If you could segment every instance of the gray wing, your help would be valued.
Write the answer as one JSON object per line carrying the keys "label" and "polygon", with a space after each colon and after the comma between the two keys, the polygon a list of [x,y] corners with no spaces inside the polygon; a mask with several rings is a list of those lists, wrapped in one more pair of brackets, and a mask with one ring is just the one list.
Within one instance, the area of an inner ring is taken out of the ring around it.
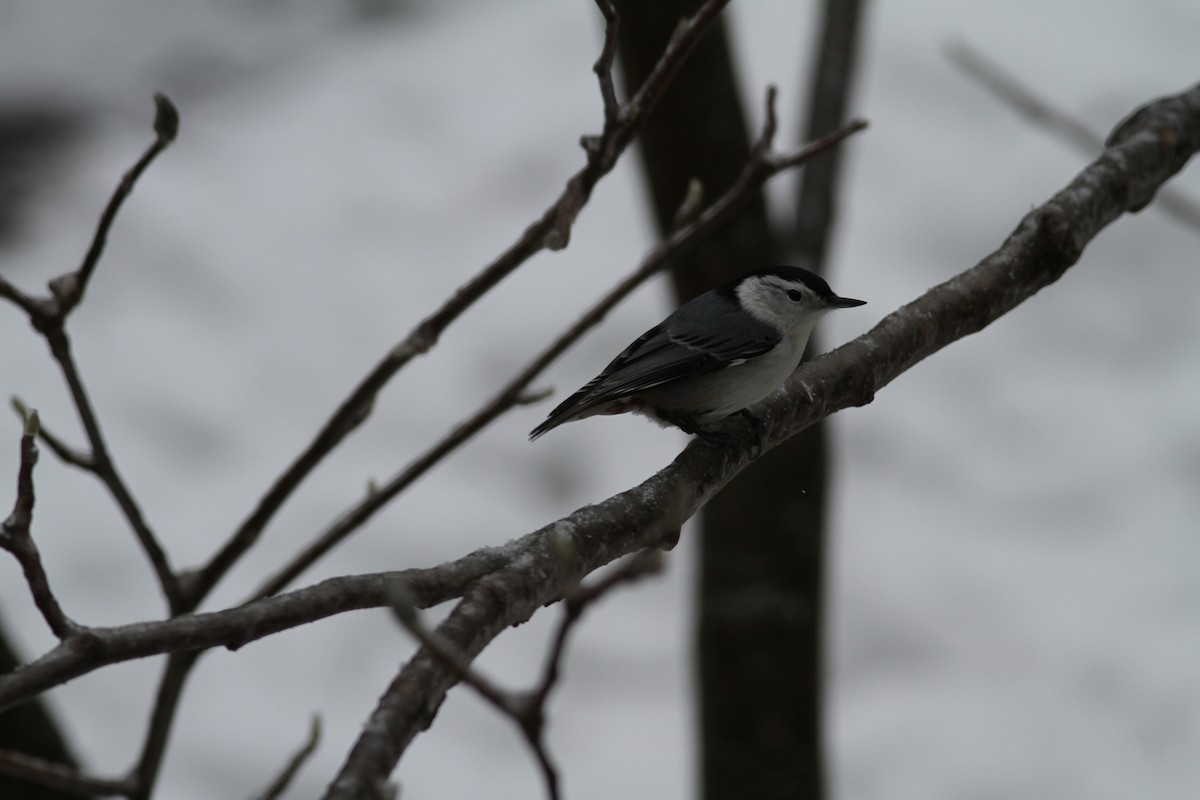
{"label": "gray wing", "polygon": [[765,354],[778,344],[781,337],[772,327],[743,313],[733,300],[720,293],[714,292],[700,296],[677,310],[659,325],[646,332],[621,353],[595,378],[553,410],[546,421],[534,431],[535,436],[595,407],[631,396],[666,383],[724,368],[729,365]]}

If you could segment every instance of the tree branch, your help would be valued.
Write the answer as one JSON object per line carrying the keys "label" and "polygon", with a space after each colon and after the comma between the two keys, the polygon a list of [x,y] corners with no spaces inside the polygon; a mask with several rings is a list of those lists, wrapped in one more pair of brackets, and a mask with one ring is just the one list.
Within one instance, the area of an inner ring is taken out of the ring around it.
{"label": "tree branch", "polygon": [[36,329],[43,333],[50,329],[62,328],[67,317],[81,301],[105,247],[109,233],[120,209],[132,191],[137,181],[157,156],[167,148],[177,135],[179,122],[178,111],[166,95],[157,92],[154,96],[156,112],[154,127],[156,138],[139,159],[122,177],[101,214],[89,248],[77,270],[57,277],[49,282],[50,297],[35,297],[25,294],[0,277],[0,296],[8,299],[25,311]]}
{"label": "tree branch", "polygon": [[118,212],[144,171],[162,151],[166,149],[177,136],[179,124],[178,110],[164,93],[155,93],[154,98],[156,109],[154,127],[156,138],[134,165],[123,176],[101,215],[91,244],[80,266],[76,271],[51,280],[49,288],[58,301],[55,317],[60,325],[66,317],[80,302],[103,252],[110,231]]}
{"label": "tree branch", "polygon": [[169,735],[183,690],[192,668],[202,652],[190,649],[180,649],[171,653],[167,659],[156,691],[138,760],[131,771],[130,776],[135,788],[129,800],[149,800],[153,792],[168,742]]}
{"label": "tree branch", "polygon": [[[91,447],[90,458],[71,458],[69,463],[75,463],[97,476],[114,498],[139,542],[157,577],[171,613],[179,613],[185,608],[179,582],[169,563],[166,553],[145,519],[140,507],[119,473],[110,453],[98,419],[72,355],[69,336],[63,327],[59,326],[43,331],[53,356],[63,374]],[[62,455],[80,455],[64,448]],[[52,447],[57,454],[60,448]]]}
{"label": "tree branch", "polygon": [[539,707],[544,707],[549,695],[560,679],[561,667],[568,637],[578,623],[586,609],[612,590],[624,584],[634,582],[644,577],[660,573],[663,566],[663,553],[662,549],[648,548],[631,555],[621,566],[594,583],[576,586],[565,593],[563,600],[564,612],[549,649],[539,684],[530,694],[530,702]]}
{"label": "tree branch", "polygon": [[261,793],[257,796],[257,800],[275,800],[283,795],[299,770],[304,764],[315,752],[319,744],[321,736],[321,720],[319,716],[314,715],[311,722],[308,738],[303,746],[294,754],[278,777]]}
{"label": "tree branch", "polygon": [[[1052,106],[977,50],[964,42],[955,42],[948,45],[945,50],[947,57],[966,74],[1023,117],[1053,134],[1090,158],[1105,147],[1103,139],[1086,125]],[[1194,230],[1200,231],[1200,206],[1188,195],[1166,186],[1160,194],[1157,204],[1162,211]]]}
{"label": "tree branch", "polygon": [[[60,438],[51,432],[43,423],[39,423],[38,438],[49,447],[52,452],[62,461],[83,470],[95,473],[95,462],[90,453],[84,453],[75,449],[68,445]],[[21,398],[14,396],[11,400],[11,405],[22,420],[26,419],[29,409]]]}
{"label": "tree branch", "polygon": [[620,21],[617,11],[610,0],[596,0],[596,4],[605,21],[605,37],[601,54],[593,67],[593,71],[597,76],[603,103],[605,128],[608,129],[618,124],[621,112],[621,107],[617,97],[613,76],[613,67],[616,56]]}
{"label": "tree branch", "polygon": [[0,296],[11,301],[25,312],[31,319],[52,314],[54,306],[52,300],[34,297],[23,292],[0,275]]}
{"label": "tree branch", "polygon": [[[977,332],[1062,275],[1080,256],[1085,245],[1118,216],[1140,207],[1200,149],[1200,84],[1179,96],[1164,98],[1142,108],[1119,127],[1108,150],[1044,205],[1028,214],[1000,249],[973,267],[889,315],[872,330],[840,348],[801,366],[785,390],[754,408],[763,424],[758,432],[733,423],[728,429],[730,444],[722,448],[697,438],[667,467],[634,488],[576,512],[517,541],[523,556],[473,584],[437,631],[469,663],[500,631],[522,622],[559,595],[560,589],[621,555],[652,546],[668,537],[752,460],[750,453],[768,450],[818,420],[841,409],[869,404],[877,391],[923,359],[964,336]],[[357,798],[385,780],[413,738],[429,724],[458,675],[433,654],[422,650],[401,669],[376,706],[325,798]],[[574,557],[562,557],[564,540]]]}
{"label": "tree branch", "polygon": [[35,500],[33,470],[38,458],[38,452],[35,441],[39,430],[38,414],[34,409],[26,414],[23,434],[21,440],[16,499],[12,513],[0,526],[0,547],[13,555],[21,565],[35,603],[52,632],[62,641],[78,631],[79,627],[66,616],[51,589],[36,545],[31,534],[32,517]]}
{"label": "tree branch", "polygon": [[350,509],[256,591],[255,597],[261,598],[278,592],[367,521],[371,516],[433,467],[501,415],[524,401],[525,390],[539,375],[587,331],[601,322],[615,306],[649,278],[689,252],[699,243],[729,221],[748,203],[755,198],[760,187],[773,176],[802,164],[811,158],[834,147],[844,139],[866,127],[864,121],[855,121],[800,149],[779,156],[773,149],[776,122],[774,110],[774,87],[768,89],[764,127],[749,160],[729,189],[688,224],[676,231],[652,250],[635,270],[596,303],[473,415],[453,428],[451,432],[386,483]]}
{"label": "tree branch", "polygon": [[541,770],[550,800],[560,800],[559,776],[545,745],[544,736],[548,697],[558,681],[567,638],[587,607],[618,586],[661,570],[662,558],[660,550],[643,550],[593,585],[573,587],[564,593],[564,614],[550,645],[541,679],[533,690],[522,693],[505,691],[471,668],[469,660],[438,632],[429,630],[421,621],[416,609],[406,597],[399,597],[394,609],[397,617],[408,631],[421,642],[424,649],[438,658],[454,675],[457,680],[469,686],[501,713],[511,719],[521,731]]}
{"label": "tree branch", "polygon": [[522,553],[522,539],[500,548],[482,548],[458,559],[434,567],[333,578],[293,592],[215,612],[180,615],[167,620],[133,623],[119,626],[84,628],[39,658],[0,676],[0,711],[106,665],[155,655],[195,651],[221,646],[235,649],[274,633],[352,610],[392,606],[397,586],[401,584],[417,606],[425,609],[461,596],[470,584],[502,567]]}
{"label": "tree branch", "polygon": [[86,775],[75,769],[62,764],[15,751],[3,750],[0,754],[0,773],[20,778],[54,790],[88,796],[129,796],[133,790],[133,784],[127,779],[106,779]]}
{"label": "tree branch", "polygon": [[730,0],[708,0],[684,26],[663,53],[658,64],[634,97],[615,114],[610,107],[616,92],[610,94],[611,52],[617,18],[608,2],[598,4],[606,19],[605,45],[598,65],[606,122],[600,137],[585,137],[586,165],[570,179],[560,197],[507,249],[412,330],[404,340],[394,347],[346,398],[308,446],[279,477],[248,518],[206,565],[189,577],[191,607],[195,607],[244,552],[253,545],[276,512],[316,465],[368,416],[376,395],[400,369],[435,345],[442,332],[479,299],[530,258],[544,249],[559,250],[568,244],[572,224],[600,179],[610,172],[629,145],[645,115],[653,108],[662,92],[709,25]]}
{"label": "tree branch", "polygon": [[48,445],[66,461],[96,475],[114,497],[152,566],[172,612],[177,613],[183,608],[179,583],[169,565],[165,553],[119,473],[110,455],[97,418],[73,358],[66,329],[67,317],[81,301],[102,254],[117,213],[147,167],[175,138],[178,128],[178,112],[166,96],[159,93],[155,95],[156,113],[154,124],[156,138],[134,165],[124,174],[101,215],[92,242],[79,268],[49,281],[50,295],[36,298],[23,293],[0,279],[0,295],[12,301],[26,312],[32,325],[45,339],[66,381],[76,409],[87,435],[92,452],[86,455],[74,451],[52,437],[46,439]]}

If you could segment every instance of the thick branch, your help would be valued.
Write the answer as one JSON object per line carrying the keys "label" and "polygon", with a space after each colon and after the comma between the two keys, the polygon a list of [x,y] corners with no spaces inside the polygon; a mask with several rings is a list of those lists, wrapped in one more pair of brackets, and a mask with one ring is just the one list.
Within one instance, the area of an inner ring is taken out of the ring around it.
{"label": "thick branch", "polygon": [[[752,460],[749,453],[769,449],[818,420],[841,409],[870,403],[876,392],[918,362],[966,335],[977,332],[1062,275],[1080,256],[1085,245],[1108,224],[1127,211],[1139,208],[1200,149],[1200,89],[1200,85],[1183,94],[1150,103],[1119,127],[1109,150],[1046,204],[1028,214],[1001,248],[975,266],[886,317],[874,329],[835,351],[802,366],[787,388],[755,409],[764,426],[756,434],[739,425],[730,426],[731,446],[720,447],[695,439],[674,462],[638,486],[594,506],[587,507],[520,540],[525,555],[471,586],[438,631],[469,662],[502,630],[526,620],[540,607],[557,599],[560,589],[621,555],[662,542]],[[428,726],[457,675],[435,656],[423,650],[404,666],[382,697],[325,798],[357,798],[385,780],[414,736]]]}

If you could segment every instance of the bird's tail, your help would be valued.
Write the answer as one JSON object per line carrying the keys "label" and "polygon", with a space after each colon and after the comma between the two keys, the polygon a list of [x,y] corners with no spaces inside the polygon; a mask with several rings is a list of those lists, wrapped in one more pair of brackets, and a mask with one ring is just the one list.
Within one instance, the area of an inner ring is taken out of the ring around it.
{"label": "bird's tail", "polygon": [[597,413],[595,409],[597,405],[592,391],[593,387],[589,384],[562,402],[551,411],[546,420],[532,430],[529,437],[533,441],[559,425]]}

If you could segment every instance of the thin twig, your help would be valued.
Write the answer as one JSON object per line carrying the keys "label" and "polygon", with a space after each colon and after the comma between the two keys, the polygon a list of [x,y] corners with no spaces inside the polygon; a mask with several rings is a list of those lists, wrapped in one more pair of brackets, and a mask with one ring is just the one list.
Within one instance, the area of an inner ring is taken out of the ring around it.
{"label": "thin twig", "polygon": [[605,129],[612,129],[618,124],[621,112],[621,107],[617,98],[613,76],[613,67],[617,51],[617,44],[620,25],[619,15],[611,0],[596,0],[596,4],[605,21],[604,44],[600,55],[593,67],[593,72],[597,75],[603,104]]}
{"label": "thin twig", "polygon": [[[966,74],[1023,117],[1048,131],[1089,157],[1093,157],[1105,148],[1104,139],[1085,124],[1054,107],[1013,76],[965,42],[958,41],[947,44],[945,51],[948,58]],[[1177,188],[1165,187],[1159,192],[1156,204],[1167,214],[1195,230],[1200,231],[1200,204]]]}
{"label": "thin twig", "polygon": [[49,281],[50,297],[35,297],[24,293],[0,277],[0,296],[9,299],[25,311],[36,328],[44,333],[48,329],[61,328],[67,317],[80,302],[103,253],[110,232],[119,211],[144,171],[171,143],[177,134],[179,121],[178,112],[170,100],[163,93],[156,93],[154,97],[156,112],[154,127],[156,138],[137,161],[122,177],[101,214],[91,242],[79,268]]}
{"label": "thin twig", "polygon": [[35,603],[52,632],[62,641],[78,631],[79,627],[66,616],[51,589],[37,548],[31,534],[31,528],[35,497],[33,470],[38,458],[36,442],[39,426],[37,411],[31,410],[26,414],[24,429],[21,439],[16,499],[11,514],[0,526],[0,547],[13,555],[21,565]]}
{"label": "thin twig", "polygon": [[121,476],[110,453],[96,414],[72,354],[69,336],[60,325],[44,331],[52,355],[63,374],[92,450],[90,458],[78,460],[79,465],[96,475],[106,487],[117,503],[155,572],[171,613],[176,614],[185,610],[180,584],[170,565],[165,551],[144,516],[139,505]]}
{"label": "thin twig", "polygon": [[275,800],[283,795],[304,763],[314,754],[319,744],[321,735],[321,720],[319,715],[314,715],[311,721],[309,734],[305,743],[291,758],[282,771],[268,787],[256,797],[256,800]]}
{"label": "thin twig", "polygon": [[344,513],[305,548],[260,586],[253,596],[259,598],[276,594],[362,525],[396,496],[497,418],[519,403],[526,388],[551,364],[589,330],[601,322],[613,308],[648,279],[685,254],[728,221],[753,198],[757,189],[773,176],[799,165],[866,127],[866,122],[857,120],[827,136],[795,151],[781,155],[774,154],[773,140],[777,126],[774,111],[774,87],[767,92],[764,127],[755,145],[752,157],[730,188],[694,218],[691,223],[676,231],[652,250],[634,270],[595,304],[470,417],[456,425],[446,437],[412,461],[400,472]]}
{"label": "thin twig", "polygon": [[132,191],[138,179],[155,158],[168,147],[177,135],[179,123],[178,111],[165,94],[156,93],[154,97],[156,112],[154,127],[156,138],[134,165],[124,174],[101,215],[90,246],[79,268],[50,282],[50,290],[60,302],[56,315],[60,323],[80,302],[103,252],[110,231],[119,210]]}
{"label": "thin twig", "polygon": [[546,658],[539,684],[532,694],[532,701],[535,705],[544,706],[550,693],[559,681],[562,662],[568,637],[586,609],[603,596],[622,584],[633,582],[646,576],[661,573],[663,564],[663,550],[656,548],[646,548],[630,557],[619,567],[611,571],[601,580],[588,584],[581,584],[565,593],[563,605],[564,611]]}
{"label": "thin twig", "polygon": [[[442,332],[478,300],[531,257],[544,249],[561,250],[569,241],[571,227],[599,180],[611,171],[632,140],[640,124],[714,18],[730,0],[707,0],[671,43],[637,94],[616,115],[606,111],[606,124],[598,139],[588,138],[587,164],[569,180],[561,196],[505,251],[445,301],[439,309],[419,323],[404,340],[390,350],[334,412],[307,447],[277,479],[252,512],[205,566],[187,577],[192,608],[209,592],[245,551],[254,544],[277,511],[318,463],[368,417],[376,395],[392,377],[415,357],[424,354],[436,344]],[[615,15],[605,21],[610,28],[618,23]],[[606,32],[606,50],[613,34]]]}
{"label": "thin twig", "polygon": [[[60,438],[52,433],[42,422],[39,426],[38,438],[49,447],[61,461],[89,472],[95,472],[95,463],[91,455],[77,450],[68,445]],[[21,398],[13,396],[11,400],[11,405],[19,417],[25,419],[29,412],[27,406]]]}
{"label": "thin twig", "polygon": [[117,796],[128,797],[133,793],[133,783],[127,779],[107,779],[86,775],[69,766],[20,752],[0,749],[0,773],[25,780],[53,790],[86,796],[99,797]]}

